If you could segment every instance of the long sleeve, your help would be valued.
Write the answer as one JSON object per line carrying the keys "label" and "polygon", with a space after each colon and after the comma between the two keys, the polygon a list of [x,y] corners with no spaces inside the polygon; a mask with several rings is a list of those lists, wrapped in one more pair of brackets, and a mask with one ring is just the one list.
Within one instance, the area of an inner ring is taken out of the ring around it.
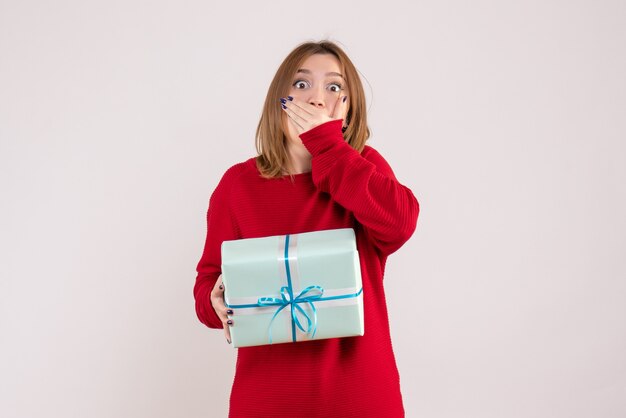
{"label": "long sleeve", "polygon": [[[210,302],[210,294],[221,271],[221,247],[224,240],[254,238],[342,228],[354,228],[359,252],[365,331],[363,336],[245,347],[236,350],[237,359],[230,397],[228,417],[233,418],[259,418],[277,414],[268,411],[296,411],[296,416],[311,418],[341,417],[346,418],[405,418],[399,375],[391,343],[390,323],[384,289],[383,277],[386,258],[380,248],[388,253],[401,246],[415,226],[417,203],[410,191],[398,183],[390,167],[374,148],[366,146],[360,154],[343,141],[340,124],[331,123],[313,129],[303,135],[314,156],[311,171],[295,175],[292,182],[288,177],[268,178],[261,176],[254,156],[239,163],[226,172],[213,192],[208,202],[206,243],[197,269],[198,275],[194,288],[195,306],[199,320],[222,333],[222,325]],[[237,329],[238,314],[235,309],[233,329]],[[276,274],[280,275],[281,263],[276,263]],[[318,401],[312,406],[311,398]]]}
{"label": "long sleeve", "polygon": [[232,240],[238,238],[237,226],[234,222],[230,208],[230,192],[235,175],[232,166],[223,176],[210,198],[207,214],[207,233],[203,253],[197,267],[197,276],[193,291],[197,316],[202,323],[211,328],[223,328],[223,324],[212,306],[210,299],[210,294],[221,272],[221,245],[224,240]]}
{"label": "long sleeve", "polygon": [[399,249],[411,236],[416,228],[419,211],[419,203],[409,188],[399,183],[389,165],[380,154],[370,147],[368,159],[363,156],[345,141],[341,130],[342,119],[327,122],[305,132],[300,135],[303,144],[312,155],[312,178],[315,185],[319,190],[329,193],[334,201],[352,212],[382,254],[388,255]]}

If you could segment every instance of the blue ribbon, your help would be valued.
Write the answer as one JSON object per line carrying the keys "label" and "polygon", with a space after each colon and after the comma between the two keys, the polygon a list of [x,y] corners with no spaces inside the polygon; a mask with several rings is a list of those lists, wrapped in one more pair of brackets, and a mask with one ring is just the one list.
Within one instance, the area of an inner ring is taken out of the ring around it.
{"label": "blue ribbon", "polygon": [[[294,297],[288,258],[288,252],[290,235],[287,233],[285,244],[284,255],[283,259],[285,263],[288,286],[281,287],[281,298],[269,297],[259,297],[256,304],[226,305],[231,308],[245,308],[271,306],[280,306],[271,318],[269,333],[269,343],[272,344],[272,325],[277,315],[289,305],[291,309],[292,337],[292,341],[296,343],[296,327],[307,334],[313,331],[312,338],[314,338],[317,330],[317,310],[313,302],[318,301],[332,300],[358,297],[362,292],[362,287],[357,293],[327,297],[323,297],[324,290],[323,287],[316,285],[309,286],[303,290],[295,297]],[[299,304],[308,303],[312,310],[313,314],[313,320],[308,314]],[[306,320],[307,324],[306,329],[298,317],[298,311]]]}
{"label": "blue ribbon", "polygon": [[[271,331],[274,320],[281,311],[288,306],[291,306],[292,327],[292,338],[294,343],[296,340],[295,325],[302,331],[309,334],[313,328],[312,338],[314,338],[317,328],[317,311],[313,301],[320,300],[323,294],[324,290],[321,286],[310,286],[304,289],[299,295],[292,299],[293,290],[286,286],[280,288],[282,299],[271,297],[262,297],[258,299],[258,306],[280,306],[273,316],[270,323],[269,340],[272,344],[272,336]],[[307,303],[311,306],[313,313],[313,320],[302,307],[298,305],[300,303]],[[305,329],[298,317],[297,312],[299,312],[307,319],[307,328]],[[308,293],[316,290],[320,292],[310,296],[304,296]]]}

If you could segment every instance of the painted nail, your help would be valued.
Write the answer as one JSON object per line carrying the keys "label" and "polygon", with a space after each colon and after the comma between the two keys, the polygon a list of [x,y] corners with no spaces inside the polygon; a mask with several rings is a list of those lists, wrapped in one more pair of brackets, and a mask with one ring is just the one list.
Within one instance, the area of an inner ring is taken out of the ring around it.
{"label": "painted nail", "polygon": [[344,96],[343,99],[344,104],[345,103],[347,99],[347,96]]}
{"label": "painted nail", "polygon": [[291,96],[286,97],[289,99],[287,100],[293,101],[293,97]]}
{"label": "painted nail", "polygon": [[233,321],[229,319],[227,322],[228,325],[232,325],[233,323]]}
{"label": "painted nail", "polygon": [[281,105],[283,109],[287,109],[287,107],[283,104],[281,104]]}
{"label": "painted nail", "polygon": [[226,339],[229,345],[230,343],[231,345],[231,340],[227,339]]}
{"label": "painted nail", "polygon": [[227,314],[233,315],[231,314],[233,314],[233,310],[229,309],[228,311],[227,309]]}
{"label": "painted nail", "polygon": [[220,283],[219,289],[222,290],[224,289],[223,285],[221,284]]}
{"label": "painted nail", "polygon": [[279,99],[282,104],[285,104],[286,103],[286,99],[282,98]]}

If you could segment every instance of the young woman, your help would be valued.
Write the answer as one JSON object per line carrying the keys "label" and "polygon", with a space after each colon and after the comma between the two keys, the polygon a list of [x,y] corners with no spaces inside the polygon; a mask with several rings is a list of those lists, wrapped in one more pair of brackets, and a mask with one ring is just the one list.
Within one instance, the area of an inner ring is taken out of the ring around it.
{"label": "young woman", "polygon": [[301,418],[389,418],[404,417],[399,376],[391,344],[383,278],[387,257],[401,247],[412,235],[416,226],[420,206],[411,190],[398,181],[386,160],[373,148],[365,144],[370,135],[367,123],[364,91],[355,66],[341,48],[329,41],[303,43],[295,48],[281,64],[269,88],[257,133],[256,144],[258,155],[228,168],[210,197],[207,215],[208,229],[203,253],[198,265],[194,292],[196,312],[200,321],[210,328],[223,328],[229,344],[231,327],[236,327],[237,312],[225,307],[221,271],[221,245],[223,241],[351,227],[355,230],[362,274],[365,336],[327,339],[239,348],[230,401],[230,418],[254,418],[287,416]]}

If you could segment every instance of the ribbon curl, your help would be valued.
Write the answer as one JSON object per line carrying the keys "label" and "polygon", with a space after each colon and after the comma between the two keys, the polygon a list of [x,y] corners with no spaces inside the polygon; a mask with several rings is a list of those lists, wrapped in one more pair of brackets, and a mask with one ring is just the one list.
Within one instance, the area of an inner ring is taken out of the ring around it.
{"label": "ribbon curl", "polygon": [[[277,315],[288,306],[291,306],[291,317],[294,324],[302,331],[308,334],[313,330],[312,337],[313,339],[317,330],[317,311],[313,302],[322,298],[324,290],[321,286],[314,285],[308,287],[303,290],[294,298],[292,296],[292,289],[287,286],[281,287],[281,298],[267,297],[260,297],[257,302],[259,306],[281,306],[274,314],[270,322],[269,333],[269,341],[272,345],[272,325]],[[313,314],[313,320],[299,304],[301,303],[308,303],[312,310]],[[307,326],[305,330],[298,316],[298,312],[306,318]],[[315,294],[306,296],[310,292]],[[292,340],[296,341],[294,335]]]}

